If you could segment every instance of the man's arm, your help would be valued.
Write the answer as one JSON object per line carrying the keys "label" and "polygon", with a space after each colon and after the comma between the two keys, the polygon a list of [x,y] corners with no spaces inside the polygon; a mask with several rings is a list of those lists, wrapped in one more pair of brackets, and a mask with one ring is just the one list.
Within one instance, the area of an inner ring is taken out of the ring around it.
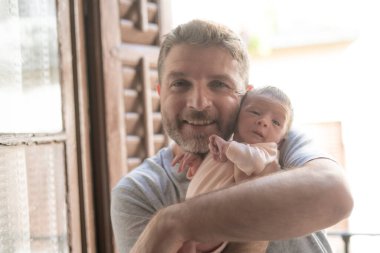
{"label": "man's arm", "polygon": [[343,175],[342,169],[334,162],[328,159],[316,159],[306,163],[304,166],[280,173],[273,174],[221,190],[190,199],[184,202],[167,207],[158,212],[148,225],[135,245],[133,252],[145,253],[154,251],[144,250],[140,247],[146,247],[154,250],[164,246],[167,252],[176,252],[176,248],[185,241],[190,240],[203,242],[220,240],[226,241],[278,240],[301,236],[330,226],[347,217],[351,212],[353,205],[353,200]]}

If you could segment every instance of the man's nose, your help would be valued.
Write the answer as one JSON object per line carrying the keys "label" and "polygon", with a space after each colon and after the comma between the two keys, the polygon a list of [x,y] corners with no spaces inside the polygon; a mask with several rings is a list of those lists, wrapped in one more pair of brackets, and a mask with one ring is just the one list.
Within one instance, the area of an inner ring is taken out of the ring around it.
{"label": "man's nose", "polygon": [[189,95],[188,102],[188,106],[195,110],[202,111],[208,108],[212,105],[212,94],[204,87],[195,87],[191,93]]}

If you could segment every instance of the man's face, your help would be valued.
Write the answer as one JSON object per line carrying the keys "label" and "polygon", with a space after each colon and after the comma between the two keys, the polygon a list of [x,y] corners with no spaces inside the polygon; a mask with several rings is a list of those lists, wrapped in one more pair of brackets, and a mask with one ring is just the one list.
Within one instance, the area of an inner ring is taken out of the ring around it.
{"label": "man's face", "polygon": [[232,58],[228,51],[221,47],[203,47],[181,44],[173,47],[164,62],[162,73],[162,79],[159,88],[160,94],[161,110],[164,128],[170,137],[186,151],[197,153],[204,153],[208,151],[208,137],[212,134],[216,134],[226,139],[232,134],[239,107],[240,97],[236,91],[239,84],[241,85],[242,80],[239,74],[237,61]]}

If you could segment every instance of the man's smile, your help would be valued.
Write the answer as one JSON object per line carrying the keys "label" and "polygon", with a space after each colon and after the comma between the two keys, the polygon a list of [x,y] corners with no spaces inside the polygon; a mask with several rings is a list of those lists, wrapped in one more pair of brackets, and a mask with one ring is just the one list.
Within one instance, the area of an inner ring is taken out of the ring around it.
{"label": "man's smile", "polygon": [[196,119],[198,120],[184,120],[184,123],[187,124],[193,125],[196,126],[205,126],[210,125],[216,122],[213,121],[215,120],[205,119],[201,119],[203,120]]}

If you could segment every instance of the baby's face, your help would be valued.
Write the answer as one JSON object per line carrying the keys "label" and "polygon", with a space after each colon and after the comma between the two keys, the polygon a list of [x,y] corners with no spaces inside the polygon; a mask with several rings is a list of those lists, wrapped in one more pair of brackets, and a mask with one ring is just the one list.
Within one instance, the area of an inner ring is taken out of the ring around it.
{"label": "baby's face", "polygon": [[271,142],[279,143],[284,137],[287,132],[290,119],[290,109],[286,107],[281,103],[278,100],[255,94],[251,94],[243,101],[238,119],[234,138],[236,141],[254,144],[254,143]]}

